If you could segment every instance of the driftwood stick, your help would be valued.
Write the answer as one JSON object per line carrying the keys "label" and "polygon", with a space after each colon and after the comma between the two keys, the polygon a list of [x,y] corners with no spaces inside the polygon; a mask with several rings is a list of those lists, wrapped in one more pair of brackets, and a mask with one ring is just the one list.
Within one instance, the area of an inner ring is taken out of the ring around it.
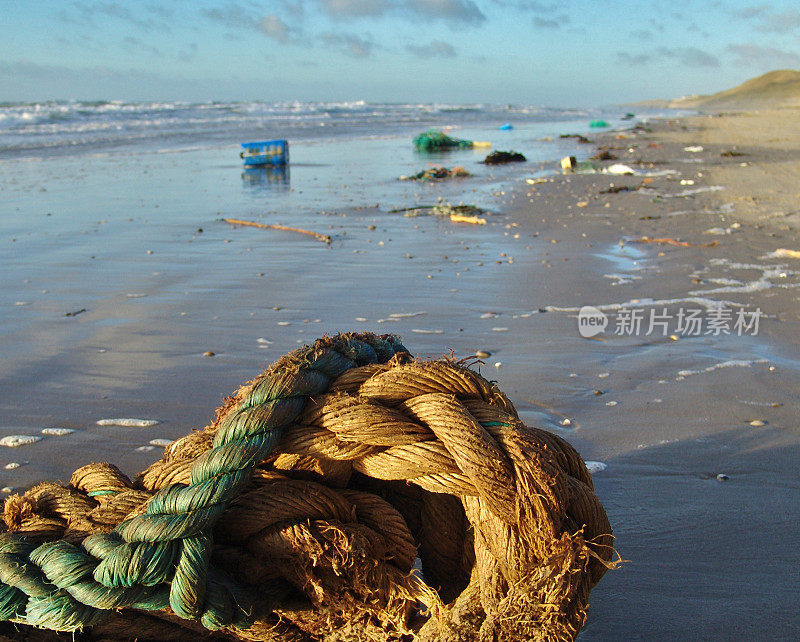
{"label": "driftwood stick", "polygon": [[719,241],[713,241],[709,243],[705,243],[699,244],[695,243],[691,243],[670,238],[657,238],[641,237],[639,238],[629,239],[627,243],[655,243],[660,245],[665,244],[686,247],[713,247],[717,245]]}
{"label": "driftwood stick", "polygon": [[323,234],[312,231],[276,224],[267,224],[237,219],[225,218],[224,222],[234,225],[247,226],[265,229],[269,229],[294,232],[311,236],[327,244],[331,244],[331,237]]}

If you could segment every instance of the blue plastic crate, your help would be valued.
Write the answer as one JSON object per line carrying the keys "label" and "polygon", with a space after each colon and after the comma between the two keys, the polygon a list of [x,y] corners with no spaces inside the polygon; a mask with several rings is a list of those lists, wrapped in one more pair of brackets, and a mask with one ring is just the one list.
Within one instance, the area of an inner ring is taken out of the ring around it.
{"label": "blue plastic crate", "polygon": [[245,166],[282,165],[288,164],[289,160],[289,150],[288,141],[283,139],[241,143],[242,151],[240,155]]}

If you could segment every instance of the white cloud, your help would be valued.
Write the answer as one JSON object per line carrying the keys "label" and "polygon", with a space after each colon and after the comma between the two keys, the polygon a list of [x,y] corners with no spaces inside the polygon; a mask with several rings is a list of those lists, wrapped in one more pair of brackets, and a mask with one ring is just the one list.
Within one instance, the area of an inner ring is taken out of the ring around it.
{"label": "white cloud", "polygon": [[389,13],[405,18],[420,18],[435,19],[457,23],[470,23],[477,24],[483,22],[487,19],[473,0],[316,0],[312,0],[330,17],[337,20],[348,20],[382,16]]}
{"label": "white cloud", "polygon": [[553,18],[543,18],[539,16],[534,17],[533,22],[534,26],[538,28],[542,28],[557,29],[566,24],[570,21],[569,17],[565,15],[561,15]]}
{"label": "white cloud", "polygon": [[693,47],[679,47],[673,48],[659,47],[656,52],[659,56],[676,60],[682,64],[691,67],[719,67],[721,64],[718,58],[712,54],[703,50]]}
{"label": "white cloud", "polygon": [[451,58],[456,56],[456,50],[449,43],[439,40],[435,40],[427,45],[409,45],[405,48],[413,54],[421,58]]}
{"label": "white cloud", "polygon": [[800,27],[800,11],[794,10],[788,10],[781,13],[770,14],[763,17],[760,23],[754,29],[766,33],[790,33],[796,30]]}
{"label": "white cloud", "polygon": [[331,17],[335,19],[342,19],[357,18],[382,15],[392,8],[391,3],[386,0],[315,0],[318,5]]}
{"label": "white cloud", "polygon": [[734,56],[734,62],[739,65],[762,66],[766,64],[773,69],[784,67],[800,66],[800,54],[795,51],[780,50],[774,47],[758,45],[753,43],[746,43],[739,45],[728,45],[725,50]]}
{"label": "white cloud", "polygon": [[406,0],[405,7],[419,16],[457,22],[472,23],[481,23],[486,21],[486,17],[472,0]]}
{"label": "white cloud", "polygon": [[640,66],[648,63],[653,59],[652,55],[644,53],[634,54],[626,52],[617,52],[617,60],[622,64],[633,66]]}
{"label": "white cloud", "polygon": [[373,41],[348,33],[338,33],[326,32],[320,34],[320,38],[326,45],[339,48],[345,54],[355,58],[365,58],[370,56],[373,50],[377,46]]}
{"label": "white cloud", "polygon": [[273,14],[262,17],[258,22],[258,29],[268,37],[284,43],[297,40],[299,36],[299,30],[286,24],[279,16]]}

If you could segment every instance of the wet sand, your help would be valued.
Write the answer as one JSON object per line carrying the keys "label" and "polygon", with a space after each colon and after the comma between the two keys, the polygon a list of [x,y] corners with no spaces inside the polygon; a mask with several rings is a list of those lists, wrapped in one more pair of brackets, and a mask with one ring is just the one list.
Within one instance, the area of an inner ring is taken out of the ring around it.
{"label": "wet sand", "polygon": [[[555,307],[599,306],[648,299],[660,300],[674,314],[681,306],[701,308],[711,299],[763,310],[758,336],[617,337],[604,333],[598,342],[577,337],[575,312],[550,312],[536,319],[548,339],[538,341],[537,376],[517,379],[511,398],[540,398],[579,424],[568,436],[586,459],[603,461],[609,467],[594,477],[614,529],[618,551],[627,562],[604,578],[592,594],[590,615],[581,640],[623,639],[797,639],[800,623],[794,606],[800,590],[794,573],[800,554],[787,540],[800,518],[797,465],[800,437],[797,423],[800,260],[769,257],[777,248],[800,249],[800,238],[774,210],[796,194],[798,140],[785,138],[771,150],[760,145],[759,125],[775,126],[772,114],[694,119],[654,124],[653,131],[596,139],[637,172],[678,171],[649,181],[645,190],[599,194],[612,185],[641,186],[643,176],[572,175],[539,186],[531,196],[518,195],[511,208],[546,240],[555,240],[548,257],[552,277],[546,300]],[[630,238],[673,238],[705,247],[631,243]],[[618,259],[632,248],[644,253],[615,264],[605,259],[614,245]],[[770,184],[771,175],[796,177],[790,194],[782,178]],[[748,120],[748,137],[736,137],[743,118]],[[546,223],[536,219],[538,212],[556,213]],[[721,156],[733,148],[746,156]],[[717,186],[725,189],[691,192]]]}
{"label": "wet sand", "polygon": [[[285,352],[326,332],[357,330],[398,333],[412,353],[465,357],[480,349],[491,353],[480,370],[501,385],[527,422],[554,430],[575,444],[585,458],[608,466],[595,474],[598,493],[609,514],[624,565],[606,576],[592,594],[590,616],[581,640],[644,639],[795,639],[799,634],[796,570],[800,554],[790,538],[800,518],[797,466],[800,440],[796,417],[800,371],[798,299],[800,259],[766,257],[778,248],[800,249],[798,235],[748,191],[763,176],[762,188],[778,200],[788,184],[769,176],[799,175],[800,146],[792,139],[763,146],[752,117],[746,138],[737,138],[739,116],[655,123],[651,130],[592,136],[594,145],[574,148],[583,157],[606,145],[619,160],[642,175],[556,174],[557,162],[507,169],[507,185],[482,196],[494,212],[485,227],[454,224],[434,217],[409,218],[387,212],[388,204],[301,215],[299,225],[335,236],[330,247],[303,236],[227,226],[219,220],[216,204],[171,222],[133,216],[122,194],[104,222],[89,219],[81,233],[97,238],[92,259],[70,250],[69,239],[52,239],[59,269],[38,271],[20,235],[14,251],[30,263],[25,282],[2,300],[7,317],[0,403],[4,437],[59,425],[76,431],[3,452],[1,464],[30,462],[2,474],[3,485],[23,488],[44,479],[67,478],[73,469],[91,461],[112,461],[133,475],[161,454],[149,440],[174,438],[206,423],[223,397]],[[617,315],[618,305],[647,299],[662,302],[641,309],[700,308],[705,315],[712,300],[764,311],[757,335],[616,336],[612,328],[591,340],[578,334],[577,309],[589,304]],[[115,417],[158,419],[152,427],[97,426],[96,420]],[[89,260],[115,266],[91,282],[78,279]],[[113,237],[127,234],[128,251],[103,252]],[[420,204],[435,198],[438,187],[419,186],[415,197]],[[33,337],[25,314],[50,316]],[[691,246],[632,242],[644,237],[677,239]],[[550,175],[553,180],[528,185],[526,177]],[[613,185],[646,188],[601,194]],[[463,184],[463,201],[474,195],[468,179]],[[748,156],[720,156],[733,149]]]}

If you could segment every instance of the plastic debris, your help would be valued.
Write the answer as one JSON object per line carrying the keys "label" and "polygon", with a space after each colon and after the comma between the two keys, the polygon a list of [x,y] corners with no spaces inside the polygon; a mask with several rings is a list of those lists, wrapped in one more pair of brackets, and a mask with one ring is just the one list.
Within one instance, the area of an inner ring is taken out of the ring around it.
{"label": "plastic debris", "polygon": [[562,170],[567,171],[574,171],[577,167],[577,160],[575,156],[569,156],[561,159],[561,166]]}
{"label": "plastic debris", "polygon": [[704,151],[704,147],[697,145],[695,146],[687,146],[683,148],[685,152],[695,153],[699,153]]}
{"label": "plastic debris", "polygon": [[428,151],[459,148],[469,148],[473,146],[473,141],[462,139],[457,139],[449,136],[440,131],[431,129],[416,136],[413,140],[413,144],[418,151]]}
{"label": "plastic debris", "polygon": [[451,169],[444,167],[438,166],[423,170],[411,176],[401,176],[399,180],[421,180],[425,181],[438,180],[449,178],[464,177],[472,176],[464,167],[456,166]]}
{"label": "plastic debris", "polygon": [[485,213],[485,210],[473,205],[452,205],[448,203],[441,203],[431,208],[431,213],[435,215],[446,216],[458,215],[469,216],[477,216]]}
{"label": "plastic debris", "polygon": [[602,128],[609,127],[609,123],[601,119],[596,119],[598,120],[592,120],[589,124],[590,127],[595,128]]}
{"label": "plastic debris", "polygon": [[766,258],[789,258],[800,259],[800,250],[794,250],[783,248],[779,248],[774,251],[768,254]]}
{"label": "plastic debris", "polygon": [[472,224],[479,225],[486,225],[487,223],[486,219],[481,217],[475,216],[467,216],[456,214],[450,214],[450,222],[459,222]]}
{"label": "plastic debris", "polygon": [[512,130],[515,128],[509,123],[505,123],[499,127],[499,130],[508,131],[508,130]]}
{"label": "plastic debris", "polygon": [[605,173],[615,175],[629,175],[636,174],[634,170],[628,166],[623,164],[614,164],[602,170],[604,174]]}

